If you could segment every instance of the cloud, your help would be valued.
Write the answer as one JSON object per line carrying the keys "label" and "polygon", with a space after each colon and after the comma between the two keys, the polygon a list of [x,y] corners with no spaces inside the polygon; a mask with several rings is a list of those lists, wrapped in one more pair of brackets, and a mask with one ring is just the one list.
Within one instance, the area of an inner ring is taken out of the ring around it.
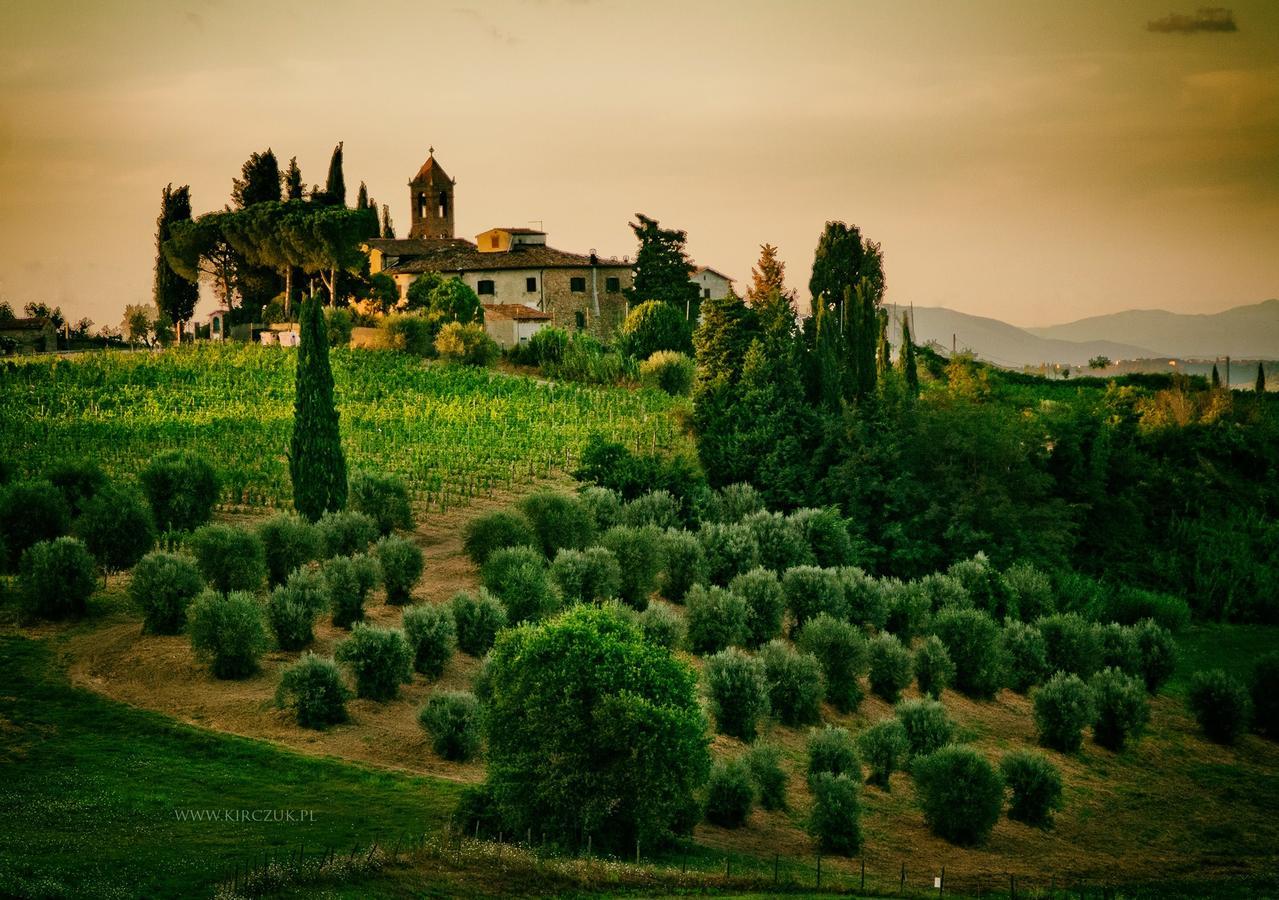
{"label": "cloud", "polygon": [[1191,34],[1201,32],[1234,32],[1238,30],[1232,11],[1224,8],[1201,8],[1193,14],[1182,14],[1172,13],[1160,19],[1152,20],[1147,23],[1147,30],[1159,33],[1168,33]]}

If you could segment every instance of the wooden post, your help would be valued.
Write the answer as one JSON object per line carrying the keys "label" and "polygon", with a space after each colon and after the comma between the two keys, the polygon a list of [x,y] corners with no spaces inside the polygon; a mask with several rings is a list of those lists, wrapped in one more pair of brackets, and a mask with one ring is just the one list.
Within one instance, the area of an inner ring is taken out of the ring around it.
{"label": "wooden post", "polygon": [[945,882],[945,868],[943,865],[938,883],[939,897],[944,896]]}
{"label": "wooden post", "polygon": [[1016,900],[1016,887],[1015,874],[1011,873],[1009,874],[1010,884],[1010,900]]}
{"label": "wooden post", "polygon": [[865,860],[862,856],[860,868],[861,869],[860,882],[860,889],[864,891],[865,887]]}
{"label": "wooden post", "polygon": [[904,884],[906,877],[906,869],[904,861],[901,865],[900,878],[900,889],[904,890]]}
{"label": "wooden post", "polygon": [[821,885],[821,857],[819,852],[816,859],[816,885],[819,889]]}
{"label": "wooden post", "polygon": [[635,862],[638,866],[640,862],[640,841],[637,837],[635,848]]}
{"label": "wooden post", "polygon": [[779,853],[775,853],[774,868],[774,885],[778,884],[779,855]]}

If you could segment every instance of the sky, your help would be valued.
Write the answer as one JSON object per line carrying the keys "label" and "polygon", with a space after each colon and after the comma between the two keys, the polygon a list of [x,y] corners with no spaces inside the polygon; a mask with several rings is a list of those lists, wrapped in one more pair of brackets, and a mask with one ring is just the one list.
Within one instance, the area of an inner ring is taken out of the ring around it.
{"label": "sky", "polygon": [[0,0],[0,300],[60,304],[69,317],[116,325],[126,304],[150,301],[160,194],[166,183],[190,184],[196,213],[222,207],[247,155],[270,147],[284,164],[295,154],[307,183],[322,183],[333,146],[343,140],[350,202],[361,179],[404,234],[409,218],[407,184],[434,145],[438,161],[455,180],[458,236],[541,222],[559,249],[621,256],[636,251],[628,223],[638,211],[687,231],[690,256],[746,284],[762,242],[778,245],[792,286],[805,298],[814,249],[825,220],[853,222],[884,248],[889,303],[947,307],[1033,327],[1135,307],[1206,313],[1279,296],[1279,4],[1266,0],[1233,3],[1237,32],[1153,32],[1145,24],[1172,11],[1190,13],[1201,1],[861,0],[524,0],[383,2],[363,4],[214,0],[148,2]]}

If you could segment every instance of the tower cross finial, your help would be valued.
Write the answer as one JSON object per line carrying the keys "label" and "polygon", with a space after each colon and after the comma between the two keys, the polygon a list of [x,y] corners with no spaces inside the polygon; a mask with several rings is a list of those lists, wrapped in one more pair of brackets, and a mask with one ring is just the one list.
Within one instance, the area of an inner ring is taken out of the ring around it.
{"label": "tower cross finial", "polygon": [[429,146],[429,155],[433,156],[434,150],[433,146]]}

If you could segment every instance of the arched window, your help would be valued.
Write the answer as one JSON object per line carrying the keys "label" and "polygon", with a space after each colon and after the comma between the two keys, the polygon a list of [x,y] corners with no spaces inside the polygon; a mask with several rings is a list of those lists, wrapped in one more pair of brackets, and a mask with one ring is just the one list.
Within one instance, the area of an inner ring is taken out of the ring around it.
{"label": "arched window", "polygon": [[423,218],[427,216],[428,201],[426,193],[420,193],[418,199],[418,217]]}
{"label": "arched window", "polygon": [[448,193],[442,191],[439,196],[438,211],[439,218],[447,218],[448,214]]}

